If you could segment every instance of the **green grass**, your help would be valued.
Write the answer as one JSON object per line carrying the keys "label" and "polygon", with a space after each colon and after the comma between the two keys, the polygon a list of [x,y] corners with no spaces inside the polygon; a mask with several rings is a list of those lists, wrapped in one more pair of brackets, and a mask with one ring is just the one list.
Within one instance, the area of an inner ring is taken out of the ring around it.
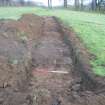
{"label": "green grass", "polygon": [[1,7],[0,10],[0,18],[7,18],[18,19],[22,14],[27,13],[32,13],[40,15],[47,15],[51,16],[53,15],[58,17],[66,24],[73,27],[73,29],[79,34],[77,34],[88,49],[89,49],[90,53],[94,54],[95,58],[90,61],[91,65],[92,63],[94,73],[96,73],[98,75],[105,76],[105,15],[101,14],[89,13],[72,11],[63,9],[55,9],[51,10],[40,8],[24,7],[20,7],[16,8],[16,7],[11,8],[9,7],[5,8]]}

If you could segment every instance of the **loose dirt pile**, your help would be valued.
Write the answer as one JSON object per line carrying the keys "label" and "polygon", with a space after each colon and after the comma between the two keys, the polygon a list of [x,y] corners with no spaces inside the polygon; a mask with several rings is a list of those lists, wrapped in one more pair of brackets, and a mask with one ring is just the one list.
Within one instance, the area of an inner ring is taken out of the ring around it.
{"label": "loose dirt pile", "polygon": [[70,50],[70,46],[65,43],[64,42],[62,36],[63,35],[61,27],[59,27],[59,23],[57,23],[55,17],[40,17],[35,15],[29,14],[28,15],[24,15],[18,20],[17,21],[13,20],[1,20],[0,23],[0,105],[104,105],[105,101],[105,96],[103,93],[97,94],[96,95],[93,91],[85,90],[82,84],[83,81],[81,77],[76,71],[72,59]]}

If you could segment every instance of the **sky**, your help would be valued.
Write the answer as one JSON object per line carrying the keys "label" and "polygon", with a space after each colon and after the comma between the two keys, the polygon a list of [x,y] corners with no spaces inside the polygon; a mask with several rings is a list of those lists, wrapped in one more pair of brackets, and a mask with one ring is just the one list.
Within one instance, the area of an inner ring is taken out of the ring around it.
{"label": "sky", "polygon": [[[52,6],[59,6],[63,4],[63,0],[52,0]],[[48,5],[48,0],[30,0],[32,1],[44,3],[42,4],[46,6]],[[68,0],[68,4],[73,5],[74,4],[74,0]],[[92,1],[90,0],[85,0],[85,4],[89,3],[90,2]],[[27,1],[28,0],[26,0],[26,1]]]}
{"label": "sky", "polygon": [[[52,4],[53,6],[57,6],[62,5],[63,1],[62,3],[63,0],[52,0]],[[32,0],[30,1],[40,2],[44,4],[46,7],[48,4],[48,0]],[[27,1],[28,0],[26,0],[26,1]]]}

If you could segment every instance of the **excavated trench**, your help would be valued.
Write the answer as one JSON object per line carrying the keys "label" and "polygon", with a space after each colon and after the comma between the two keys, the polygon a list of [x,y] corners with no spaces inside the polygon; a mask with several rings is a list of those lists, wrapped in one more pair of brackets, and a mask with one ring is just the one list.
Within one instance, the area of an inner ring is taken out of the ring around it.
{"label": "excavated trench", "polygon": [[[69,40],[64,36],[69,32],[66,32],[60,24],[55,17],[40,17],[35,15],[30,14],[22,16],[22,18],[16,21],[14,20],[1,20],[0,23],[0,105],[104,105],[105,101],[105,95],[104,93],[100,93],[96,94],[93,90],[96,90],[92,88],[94,88],[95,84],[97,84],[90,79],[88,79],[88,76],[82,76],[86,74],[81,73],[80,66],[79,68],[79,63],[76,64],[74,58],[73,48],[72,44],[67,43],[71,40]],[[88,83],[86,80],[90,81],[90,86],[85,85]]]}

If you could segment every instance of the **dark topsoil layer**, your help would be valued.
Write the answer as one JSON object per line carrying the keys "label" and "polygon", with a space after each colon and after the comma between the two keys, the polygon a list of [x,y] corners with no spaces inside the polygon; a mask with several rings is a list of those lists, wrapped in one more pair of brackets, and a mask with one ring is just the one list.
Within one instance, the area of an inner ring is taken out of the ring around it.
{"label": "dark topsoil layer", "polygon": [[[91,67],[89,63],[89,55],[72,30],[70,30],[59,22],[57,18],[53,17],[40,17],[32,14],[28,14],[22,16],[19,20],[15,21],[16,20],[0,20],[0,105],[104,105],[105,101],[104,78],[98,77],[93,74],[91,70]],[[53,71],[58,71],[55,73],[51,71]]]}

